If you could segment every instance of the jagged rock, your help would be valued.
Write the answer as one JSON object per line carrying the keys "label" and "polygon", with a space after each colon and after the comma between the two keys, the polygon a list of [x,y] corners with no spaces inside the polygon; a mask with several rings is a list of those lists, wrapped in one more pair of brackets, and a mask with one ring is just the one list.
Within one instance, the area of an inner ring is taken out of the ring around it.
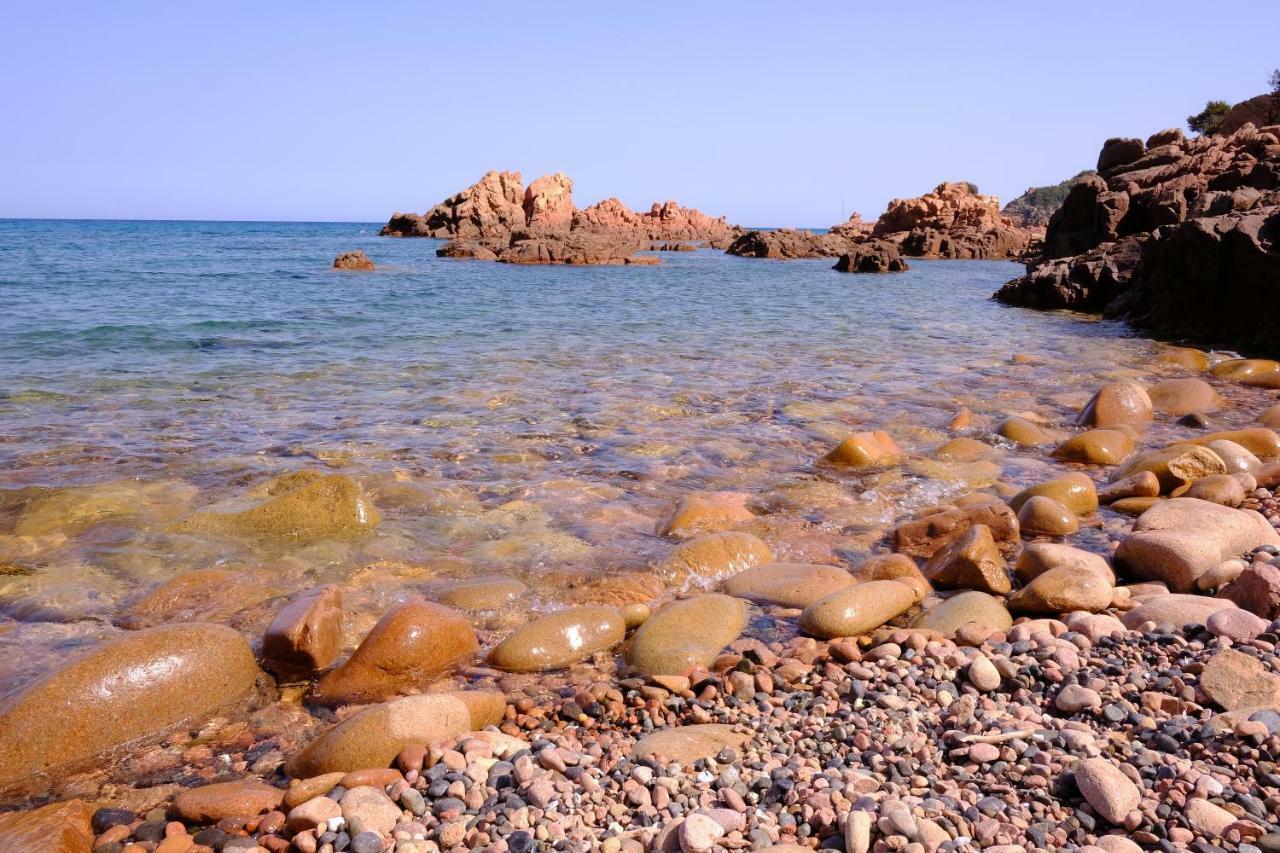
{"label": "jagged rock", "polygon": [[944,182],[925,195],[916,198],[892,200],[872,230],[871,237],[887,239],[900,245],[903,254],[912,257],[937,258],[1007,258],[1020,256],[1031,243],[1031,233],[1000,214],[999,201],[995,196],[981,195],[972,184]]}
{"label": "jagged rock", "polygon": [[335,258],[333,265],[335,269],[367,271],[376,269],[376,265],[361,249],[342,253]]}
{"label": "jagged rock", "polygon": [[783,259],[837,257],[853,250],[853,242],[842,236],[830,234],[819,234],[811,231],[785,228],[774,230],[753,230],[738,236],[726,250],[727,254],[756,258]]}
{"label": "jagged rock", "polygon": [[866,273],[878,273],[904,271],[910,268],[903,259],[897,246],[890,242],[881,240],[870,240],[856,245],[847,253],[840,256],[833,269],[843,272]]}

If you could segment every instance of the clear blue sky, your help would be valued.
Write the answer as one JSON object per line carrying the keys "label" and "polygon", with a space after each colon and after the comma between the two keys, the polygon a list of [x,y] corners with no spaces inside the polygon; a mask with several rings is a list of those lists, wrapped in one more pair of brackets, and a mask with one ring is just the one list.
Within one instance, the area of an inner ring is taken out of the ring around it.
{"label": "clear blue sky", "polygon": [[383,220],[394,210],[422,210],[493,168],[571,174],[579,206],[613,194],[636,207],[669,197],[744,224],[825,226],[839,220],[841,205],[873,218],[891,197],[917,195],[944,179],[971,180],[1005,200],[1033,184],[1053,183],[1093,164],[1101,141],[1111,135],[1142,135],[1180,123],[1209,97],[1235,101],[1260,93],[1280,56],[1280,2],[1057,3],[825,3],[709,2],[583,3],[80,2],[7,4],[0,70],[6,128],[0,135],[0,216],[244,219]]}

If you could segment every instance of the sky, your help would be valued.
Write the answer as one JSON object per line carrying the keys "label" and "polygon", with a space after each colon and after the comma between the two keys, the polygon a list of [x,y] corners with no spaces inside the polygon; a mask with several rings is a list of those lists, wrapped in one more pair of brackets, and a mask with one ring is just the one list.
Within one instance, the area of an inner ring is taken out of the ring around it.
{"label": "sky", "polygon": [[1214,11],[1200,2],[946,3],[754,2],[473,2],[464,4],[313,2],[68,2],[7,4],[0,76],[6,128],[0,132],[0,217],[383,221],[394,211],[423,211],[493,169],[570,174],[578,207],[614,195],[638,209],[669,198],[744,225],[823,227],[856,210],[873,219],[891,198],[919,195],[944,180],[969,180],[1006,201],[1031,186],[1055,183],[1093,165],[1102,140],[1178,126],[1211,97],[1235,102],[1262,92],[1280,56],[1280,2],[1241,0]]}

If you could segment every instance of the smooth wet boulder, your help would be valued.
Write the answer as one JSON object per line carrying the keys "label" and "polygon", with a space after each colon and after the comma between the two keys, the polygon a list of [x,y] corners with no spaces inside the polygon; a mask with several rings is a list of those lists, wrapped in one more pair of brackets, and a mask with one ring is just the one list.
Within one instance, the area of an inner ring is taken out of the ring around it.
{"label": "smooth wet boulder", "polygon": [[721,650],[739,637],[746,625],[749,605],[744,600],[722,594],[707,594],[672,602],[651,616],[636,630],[626,656],[631,667],[649,675],[684,675],[693,668],[709,666]]}
{"label": "smooth wet boulder", "polygon": [[951,596],[923,613],[914,620],[912,627],[939,632],[946,636],[952,636],[961,627],[972,624],[993,630],[1004,631],[1012,626],[1012,616],[999,598],[977,591],[964,591]]}
{"label": "smooth wet boulder", "polygon": [[1024,502],[1018,514],[1019,524],[1024,535],[1029,536],[1045,535],[1050,536],[1060,536],[1073,534],[1079,531],[1079,521],[1074,513],[1058,501],[1043,495],[1035,495]]}
{"label": "smooth wet boulder", "polygon": [[967,437],[959,437],[948,440],[935,451],[935,457],[942,460],[956,462],[971,462],[998,457],[1001,452],[997,447]]}
{"label": "smooth wet boulder", "polygon": [[1102,578],[1112,587],[1115,583],[1114,572],[1104,557],[1066,544],[1045,542],[1027,543],[1019,554],[1015,563],[1015,575],[1024,585],[1052,570],[1067,570],[1076,574],[1094,574]]}
{"label": "smooth wet boulder", "polygon": [[1070,566],[1051,569],[1037,576],[1026,586],[1014,593],[1008,601],[1008,608],[1014,612],[1038,615],[1054,615],[1076,611],[1100,612],[1110,606],[1113,594],[1113,586],[1104,575],[1094,572],[1080,572]]}
{"label": "smooth wet boulder", "polygon": [[1133,532],[1121,542],[1115,556],[1117,562],[1139,578],[1163,581],[1172,592],[1188,592],[1196,588],[1196,579],[1226,560],[1265,544],[1280,545],[1280,536],[1261,514],[1250,510],[1234,509],[1194,498],[1175,498],[1157,504],[1140,516],[1134,524]]}
{"label": "smooth wet boulder", "polygon": [[1026,501],[1035,496],[1049,497],[1065,506],[1077,515],[1086,515],[1096,510],[1099,504],[1095,485],[1088,475],[1081,473],[1070,473],[1060,477],[1034,485],[1023,490],[1009,500],[1009,506],[1017,513]]}
{"label": "smooth wet boulder", "polygon": [[189,622],[144,629],[97,646],[27,686],[0,706],[0,790],[41,791],[49,784],[49,774],[87,765],[100,755],[122,745],[165,733],[183,724],[194,722],[237,704],[252,695],[261,674],[247,641],[236,631],[226,626]]}
{"label": "smooth wet boulder", "polygon": [[93,809],[80,800],[52,803],[39,808],[5,813],[0,813],[0,853],[89,853],[93,849],[94,835],[92,824]]}
{"label": "smooth wet boulder", "polygon": [[718,492],[703,494],[692,494],[682,497],[672,514],[660,523],[657,530],[659,535],[684,539],[704,533],[721,531],[752,520],[755,516],[746,506],[748,494],[735,492]]}
{"label": "smooth wet boulder", "polygon": [[1052,452],[1053,458],[1063,461],[1102,465],[1117,465],[1134,450],[1135,444],[1129,434],[1121,430],[1105,429],[1093,429],[1067,439]]}
{"label": "smooth wet boulder", "polygon": [[1011,589],[1007,565],[987,526],[979,524],[972,527],[963,535],[934,554],[929,560],[923,570],[924,575],[933,585],[943,589],[969,589],[996,594],[1007,594]]}
{"label": "smooth wet boulder", "polygon": [[1259,414],[1257,420],[1262,426],[1273,429],[1280,428],[1280,402],[1269,407]]}
{"label": "smooth wet boulder", "polygon": [[1239,507],[1246,497],[1244,486],[1238,478],[1229,474],[1218,474],[1202,478],[1191,484],[1182,496],[1202,500],[1229,507]]}
{"label": "smooth wet boulder", "polygon": [[986,526],[998,542],[1016,542],[1020,535],[1020,527],[1014,510],[992,495],[990,500],[963,506],[946,508],[919,518],[902,522],[891,531],[889,539],[895,552],[916,557],[930,557],[941,548],[961,537],[974,526],[980,524]]}
{"label": "smooth wet boulder", "polygon": [[1153,403],[1147,392],[1142,386],[1130,381],[1120,381],[1106,384],[1094,395],[1081,413],[1079,420],[1080,424],[1104,428],[1123,425],[1142,426],[1153,419]]}
{"label": "smooth wet boulder", "polygon": [[660,755],[688,767],[698,760],[711,757],[726,749],[739,749],[749,738],[749,734],[737,731],[729,725],[709,723],[668,727],[657,729],[638,739],[632,748],[631,754],[634,759],[649,758]]}
{"label": "smooth wet boulder", "polygon": [[1263,460],[1280,457],[1280,433],[1264,427],[1252,427],[1243,429],[1214,432],[1195,438],[1193,443],[1207,446],[1216,441],[1224,440],[1233,442]]}
{"label": "smooth wet boulder", "polygon": [[595,653],[613,648],[625,639],[626,625],[621,613],[615,607],[581,606],[546,615],[518,629],[499,644],[489,655],[489,662],[497,668],[512,672],[535,672],[563,668],[586,659]]}
{"label": "smooth wet boulder", "polygon": [[860,563],[852,570],[852,574],[859,583],[876,580],[895,580],[912,588],[918,601],[922,600],[932,592],[932,588],[914,559],[904,554],[892,553],[872,556]]}
{"label": "smooth wet boulder", "polygon": [[1221,399],[1213,387],[1203,380],[1195,377],[1168,379],[1156,384],[1149,389],[1148,393],[1155,410],[1178,418],[1188,414],[1213,412],[1221,406]]}
{"label": "smooth wet boulder", "polygon": [[1171,593],[1143,598],[1136,607],[1124,613],[1121,619],[1126,628],[1135,630],[1147,621],[1160,625],[1172,625],[1176,630],[1188,624],[1204,624],[1211,614],[1220,610],[1237,606],[1233,602],[1221,598],[1179,593]]}
{"label": "smooth wet boulder", "polygon": [[175,481],[146,483],[132,479],[81,486],[23,490],[24,497],[13,523],[12,533],[19,536],[76,535],[98,524],[116,522],[135,523],[141,519],[169,520],[186,509],[196,493],[195,487]]}
{"label": "smooth wet boulder", "polygon": [[773,562],[773,553],[765,542],[753,534],[742,532],[722,532],[701,535],[677,545],[657,567],[657,574],[674,582],[680,582],[691,579],[704,582],[714,582],[763,563]]}
{"label": "smooth wet boulder", "polygon": [[457,666],[471,660],[479,650],[478,640],[469,621],[457,611],[415,597],[393,608],[380,619],[346,662],[326,675],[314,687],[312,697],[318,703],[332,705],[375,702],[423,688]]}
{"label": "smooth wet boulder", "polygon": [[1280,369],[1280,362],[1268,359],[1229,359],[1220,362],[1210,368],[1210,372],[1214,377],[1232,381],[1239,381],[1255,375],[1273,372]]}
{"label": "smooth wet boulder", "polygon": [[201,785],[183,790],[173,801],[173,810],[187,822],[201,824],[211,824],[227,819],[247,820],[281,807],[284,798],[285,790],[251,779]]}
{"label": "smooth wet boulder", "polygon": [[358,484],[346,475],[332,474],[303,479],[297,487],[279,493],[259,505],[240,512],[228,513],[199,512],[180,523],[179,530],[212,533],[254,539],[276,540],[303,543],[329,538],[348,537],[365,533],[377,527],[380,522],[380,515]]}
{"label": "smooth wet boulder", "polygon": [[862,467],[889,462],[901,456],[901,450],[893,439],[883,430],[852,433],[823,457],[823,461],[835,465],[847,467]]}
{"label": "smooth wet boulder", "polygon": [[1040,426],[1026,419],[1016,416],[1011,416],[1000,423],[996,429],[997,434],[1023,447],[1032,447],[1044,445],[1053,440],[1051,435]]}
{"label": "smooth wet boulder", "polygon": [[388,767],[404,747],[429,745],[435,742],[450,740],[468,731],[482,729],[501,721],[506,705],[503,695],[495,691],[478,690],[418,695],[400,698],[366,708],[323,732],[286,762],[286,772],[293,778],[304,779],[331,773],[347,773],[358,770]]}
{"label": "smooth wet boulder", "polygon": [[1178,443],[1162,449],[1133,456],[1111,474],[1110,481],[1114,483],[1143,472],[1149,472],[1156,476],[1163,494],[1208,475],[1227,472],[1225,462],[1210,449],[1187,443]]}
{"label": "smooth wet boulder", "polygon": [[791,608],[803,608],[815,601],[856,582],[856,578],[843,568],[827,565],[784,563],[767,563],[747,570],[727,579],[723,585],[723,591],[727,594],[761,604],[769,604]]}
{"label": "smooth wet boulder", "polygon": [[341,589],[335,584],[328,584],[311,589],[296,597],[280,610],[264,634],[262,644],[262,657],[269,668],[276,673],[287,676],[308,677],[329,667],[339,655],[342,639],[343,609]]}
{"label": "smooth wet boulder", "polygon": [[1127,498],[1140,497],[1157,497],[1160,493],[1160,481],[1154,473],[1144,470],[1126,476],[1103,487],[1098,493],[1099,503],[1110,504]]}
{"label": "smooth wet boulder", "polygon": [[1236,442],[1225,439],[1216,439],[1206,443],[1204,447],[1222,459],[1228,473],[1255,473],[1264,467],[1262,462],[1258,457]]}
{"label": "smooth wet boulder", "polygon": [[895,580],[877,580],[857,584],[842,589],[812,603],[800,614],[799,625],[801,630],[813,636],[825,639],[866,634],[909,610],[917,600],[912,587]]}

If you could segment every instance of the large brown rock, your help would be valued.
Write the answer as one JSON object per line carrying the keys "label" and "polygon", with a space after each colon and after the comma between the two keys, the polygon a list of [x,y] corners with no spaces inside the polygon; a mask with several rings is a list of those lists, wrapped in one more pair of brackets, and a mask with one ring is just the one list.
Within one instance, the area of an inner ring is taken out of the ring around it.
{"label": "large brown rock", "polygon": [[182,530],[213,533],[255,539],[305,543],[327,538],[356,536],[372,530],[380,523],[380,515],[360,486],[346,475],[334,474],[285,480],[283,487],[264,502],[247,510],[231,513],[198,512],[180,524]]}
{"label": "large brown rock", "polygon": [[856,273],[880,273],[904,271],[910,267],[902,258],[898,246],[886,240],[868,240],[855,245],[847,252],[841,255],[833,268],[837,271]]}
{"label": "large brown rock", "polygon": [[1177,498],[1158,503],[1138,517],[1131,534],[1122,541],[1114,558],[1138,578],[1163,581],[1172,592],[1189,592],[1196,588],[1196,580],[1226,560],[1265,544],[1280,544],[1280,536],[1261,514],[1253,511],[1236,509],[1192,498]]}
{"label": "large brown rock", "polygon": [[35,809],[0,814],[0,853],[89,853],[93,849],[94,835],[91,823],[93,811],[84,801],[73,800],[54,803]]}
{"label": "large brown rock", "polygon": [[381,232],[385,236],[420,236],[470,239],[508,236],[512,230],[525,226],[524,192],[520,173],[490,171],[474,184],[437,205],[421,217],[411,214],[395,214]]}
{"label": "large brown rock", "polygon": [[631,755],[637,759],[658,756],[689,766],[699,759],[712,757],[727,748],[737,749],[750,738],[747,733],[736,731],[727,724],[701,724],[667,727],[658,729],[637,740],[632,749]]}
{"label": "large brown rock", "polygon": [[998,197],[979,194],[973,185],[963,182],[944,182],[925,195],[916,198],[892,200],[873,228],[870,236],[900,244],[903,254],[914,257],[939,258],[1010,258],[1020,256],[1030,244],[1031,232],[1014,224],[1012,220],[1001,215]]}
{"label": "large brown rock", "polygon": [[1017,542],[1021,530],[1014,509],[997,500],[993,501],[972,506],[947,508],[900,524],[891,531],[889,538],[894,551],[916,557],[930,557],[941,548],[962,536],[976,524],[985,525],[997,541],[1003,543]]}
{"label": "large brown rock", "polygon": [[610,649],[622,642],[626,632],[626,624],[617,608],[584,606],[572,608],[543,616],[518,629],[504,640],[490,653],[489,660],[495,667],[512,672],[533,672],[562,668],[581,661],[598,652]]}
{"label": "large brown rock", "polygon": [[293,778],[304,779],[331,773],[388,767],[405,746],[422,746],[453,739],[464,732],[481,729],[501,722],[506,703],[501,693],[493,691],[463,691],[404,697],[369,707],[323,732],[286,763],[286,772]]}
{"label": "large brown rock", "polygon": [[1231,601],[1241,608],[1269,621],[1280,618],[1280,568],[1272,564],[1258,563],[1246,567],[1242,573],[1221,591],[1222,597]]}
{"label": "large brown rock", "polygon": [[248,643],[235,629],[203,622],[161,626],[133,632],[89,650],[21,690],[0,706],[0,791],[38,791],[48,786],[52,774],[83,766],[118,747],[167,732],[241,703],[254,692],[260,673]]}
{"label": "large brown rock", "polygon": [[284,800],[284,790],[252,779],[247,779],[198,786],[184,790],[174,799],[173,810],[186,821],[199,824],[213,824],[228,818],[246,820],[279,808]]}
{"label": "large brown rock", "polygon": [[1121,381],[1107,384],[1097,391],[1083,410],[1079,419],[1081,424],[1104,428],[1126,425],[1140,426],[1151,421],[1153,417],[1153,405],[1147,391],[1135,382]]}
{"label": "large brown rock", "polygon": [[306,677],[325,669],[333,663],[341,649],[343,614],[341,589],[335,584],[327,584],[312,589],[296,597],[279,611],[263,636],[262,657],[269,668],[280,675]]}
{"label": "large brown rock", "polygon": [[1200,688],[1217,704],[1227,711],[1249,708],[1280,708],[1280,676],[1270,671],[1262,660],[1234,649],[1228,648],[1217,652],[1205,665],[1200,675]]}
{"label": "large brown rock", "polygon": [[530,230],[542,232],[557,231],[569,231],[575,210],[572,198],[573,181],[561,171],[551,175],[544,175],[534,180],[525,191],[523,202],[525,217],[525,224]]}
{"label": "large brown rock", "polygon": [[746,601],[726,595],[708,594],[672,602],[653,615],[635,631],[626,659],[632,667],[648,675],[683,675],[696,667],[709,665],[724,647],[736,640],[746,626],[748,607]]}
{"label": "large brown rock", "polygon": [[968,589],[997,594],[1006,594],[1012,590],[1007,565],[996,544],[990,528],[982,524],[975,524],[960,537],[942,548],[930,558],[924,569],[925,576],[935,586],[945,589]]}
{"label": "large brown rock", "polygon": [[858,580],[847,571],[836,566],[786,563],[766,563],[736,574],[726,580],[722,588],[727,594],[762,604],[770,604],[791,608],[802,608],[827,595],[854,584]]}
{"label": "large brown rock", "polygon": [[316,702],[329,705],[377,702],[427,687],[430,683],[459,665],[472,659],[479,649],[478,641],[470,622],[458,611],[418,598],[414,598],[388,611],[373,628],[346,662],[329,673],[315,685],[312,696]]}
{"label": "large brown rock", "polygon": [[917,599],[911,587],[896,580],[877,580],[847,586],[811,603],[802,613],[799,620],[800,629],[811,635],[825,639],[847,636],[858,636],[869,632],[910,609]]}
{"label": "large brown rock", "polygon": [[655,567],[659,575],[674,582],[696,581],[709,582],[717,581],[760,564],[773,562],[773,553],[765,542],[753,534],[742,532],[719,532],[700,535],[679,544]]}
{"label": "large brown rock", "polygon": [[810,231],[784,228],[773,230],[752,230],[739,235],[727,248],[725,253],[745,257],[771,259],[786,259],[838,257],[852,251],[854,243],[842,235],[820,234]]}

